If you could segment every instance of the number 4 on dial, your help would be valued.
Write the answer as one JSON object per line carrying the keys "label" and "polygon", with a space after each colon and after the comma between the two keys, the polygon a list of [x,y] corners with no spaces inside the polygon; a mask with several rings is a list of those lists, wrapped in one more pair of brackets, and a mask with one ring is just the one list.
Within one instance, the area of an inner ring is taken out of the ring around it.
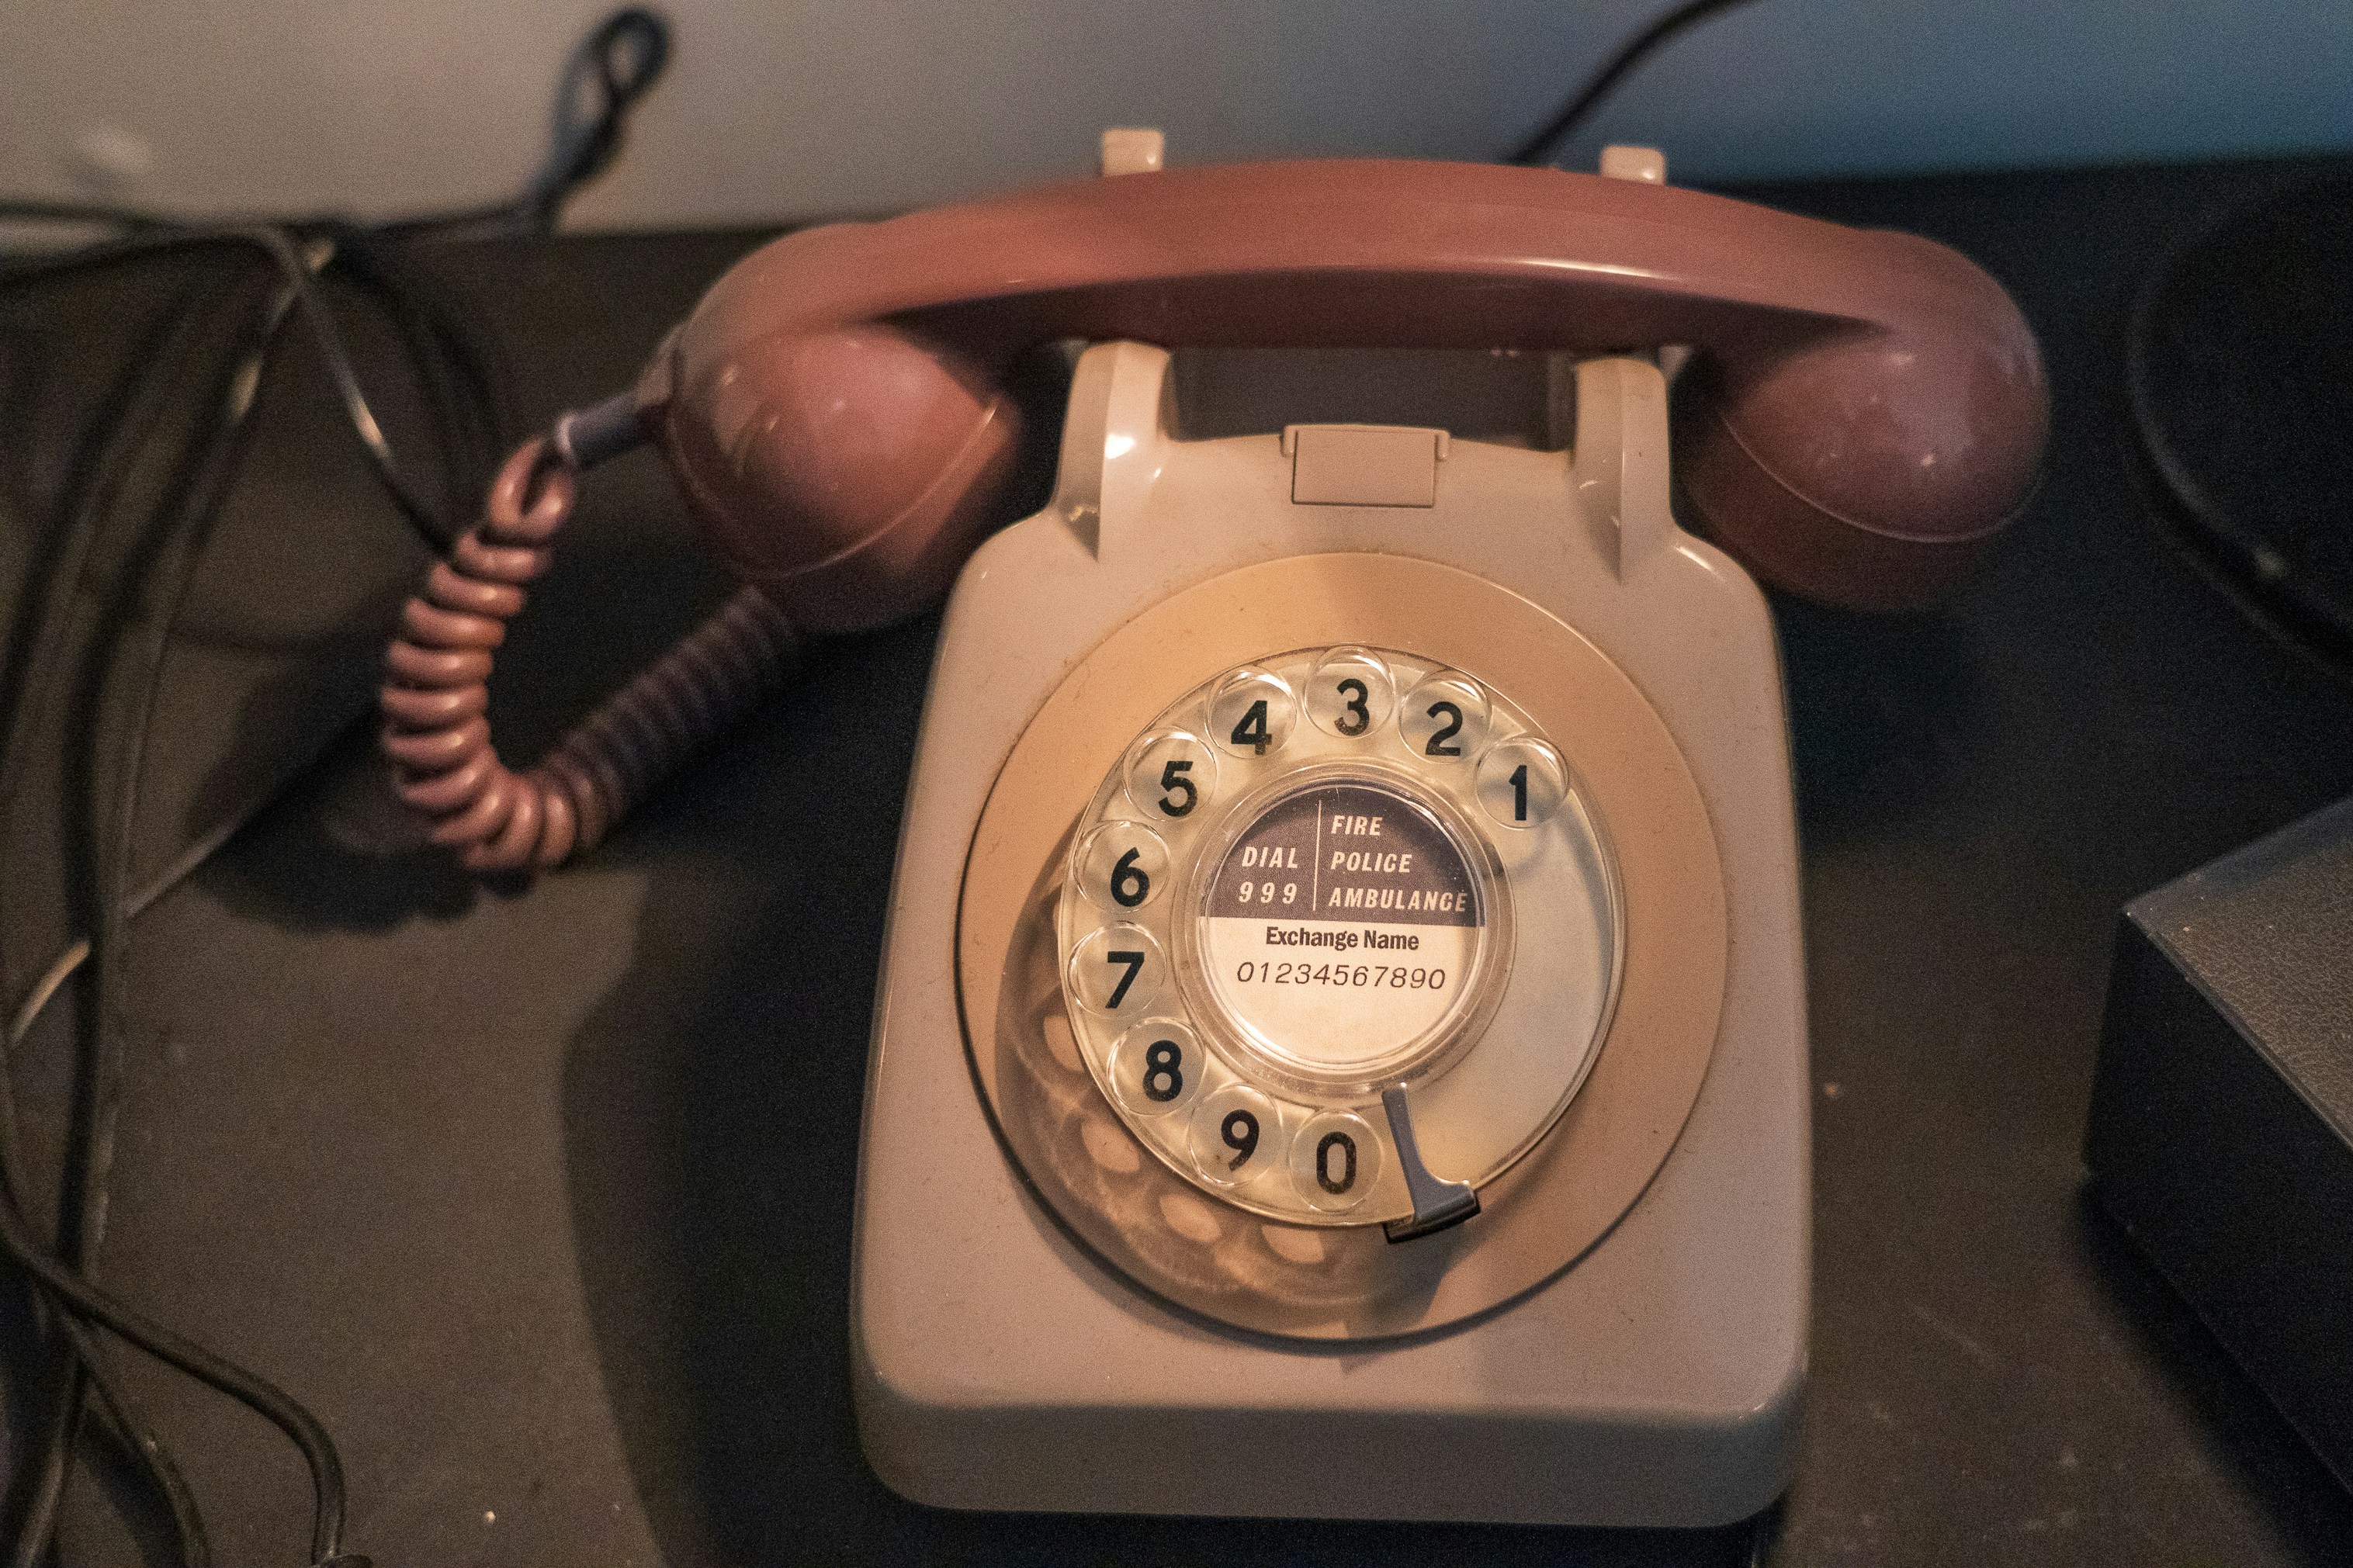
{"label": "number 4 on dial", "polygon": [[1263,755],[1271,743],[1267,700],[1261,698],[1251,702],[1242,717],[1233,727],[1229,736],[1230,742],[1237,750],[1246,747],[1252,749],[1256,754]]}

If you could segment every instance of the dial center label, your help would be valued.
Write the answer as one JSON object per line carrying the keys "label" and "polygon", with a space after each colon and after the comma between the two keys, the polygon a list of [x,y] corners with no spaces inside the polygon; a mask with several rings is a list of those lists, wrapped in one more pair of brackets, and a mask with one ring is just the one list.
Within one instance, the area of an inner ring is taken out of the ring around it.
{"label": "dial center label", "polygon": [[1212,989],[1261,1046],[1314,1068],[1342,1071],[1380,1061],[1435,1029],[1461,998],[1487,925],[1478,881],[1461,852],[1429,809],[1390,787],[1347,782],[1319,785],[1282,797],[1262,810],[1229,847],[1207,888],[1200,905],[1202,946]]}

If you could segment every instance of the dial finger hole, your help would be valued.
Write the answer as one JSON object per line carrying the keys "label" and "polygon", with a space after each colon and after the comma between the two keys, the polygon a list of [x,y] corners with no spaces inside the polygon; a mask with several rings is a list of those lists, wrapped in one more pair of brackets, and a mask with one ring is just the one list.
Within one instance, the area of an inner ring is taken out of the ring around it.
{"label": "dial finger hole", "polygon": [[1211,737],[1219,747],[1234,756],[1261,759],[1281,750],[1289,738],[1297,718],[1297,700],[1288,682],[1271,671],[1247,667],[1227,675],[1215,689],[1209,707]]}
{"label": "dial finger hole", "polygon": [[1138,1016],[1145,1012],[1160,992],[1166,967],[1160,945],[1148,931],[1135,924],[1123,923],[1103,928],[1089,934],[1074,947],[1065,973],[1069,991],[1082,1006],[1093,1013],[1116,1016]]}
{"label": "dial finger hole", "polygon": [[1319,1212],[1340,1213],[1357,1207],[1377,1185],[1382,1167],[1382,1145],[1368,1120],[1349,1110],[1333,1110],[1317,1115],[1304,1123],[1292,1142],[1289,1163],[1293,1184],[1302,1200]]}
{"label": "dial finger hole", "polygon": [[1111,1057],[1112,1080],[1122,1107],[1133,1115],[1157,1118],[1187,1110],[1199,1097],[1206,1076],[1207,1062],[1194,1032],[1181,1021],[1165,1018],[1147,1020],[1129,1029],[1115,1045]]}
{"label": "dial finger hole", "polygon": [[1217,788],[1218,755],[1202,738],[1182,730],[1164,730],[1144,736],[1129,752],[1125,786],[1130,800],[1149,820],[1166,825],[1181,823],[1214,796]]}
{"label": "dial finger hole", "polygon": [[1427,677],[1406,696],[1399,707],[1399,729],[1408,749],[1416,759],[1440,763],[1456,763],[1477,755],[1488,728],[1489,704],[1485,693],[1477,684],[1460,675],[1446,672]]}
{"label": "dial finger hole", "polygon": [[1196,1105],[1191,1114],[1189,1147],[1197,1175],[1219,1188],[1237,1188],[1255,1180],[1262,1171],[1283,1164],[1286,1152],[1279,1110],[1271,1098],[1244,1084],[1231,1083],[1204,1097]]}
{"label": "dial finger hole", "polygon": [[1082,842],[1072,868],[1089,901],[1115,915],[1142,908],[1157,898],[1166,884],[1170,863],[1166,843],[1145,824],[1116,819],[1095,827]]}
{"label": "dial finger hole", "polygon": [[1476,795],[1490,818],[1507,827],[1525,828],[1539,826],[1551,816],[1567,795],[1567,772],[1558,751],[1547,742],[1525,736],[1500,742],[1481,756],[1476,775]]}
{"label": "dial finger hole", "polygon": [[1395,685],[1385,662],[1366,648],[1339,648],[1326,657],[1308,679],[1304,700],[1311,719],[1324,731],[1347,740],[1370,739],[1384,731],[1395,710]]}

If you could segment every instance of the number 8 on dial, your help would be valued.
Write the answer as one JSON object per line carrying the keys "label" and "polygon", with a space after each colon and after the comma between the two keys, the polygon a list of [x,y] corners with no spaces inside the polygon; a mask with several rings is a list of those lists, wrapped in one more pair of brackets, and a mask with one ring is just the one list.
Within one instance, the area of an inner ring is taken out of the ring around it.
{"label": "number 8 on dial", "polygon": [[1163,1017],[1145,1020],[1128,1029],[1113,1047],[1110,1075],[1121,1107],[1132,1115],[1156,1118],[1185,1110],[1198,1099],[1208,1074],[1202,1049],[1190,1027],[1179,1020]]}

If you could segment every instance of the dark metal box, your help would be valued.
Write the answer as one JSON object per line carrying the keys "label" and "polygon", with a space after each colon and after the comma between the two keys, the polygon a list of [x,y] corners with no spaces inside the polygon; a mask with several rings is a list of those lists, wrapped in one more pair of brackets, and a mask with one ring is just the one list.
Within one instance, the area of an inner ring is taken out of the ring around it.
{"label": "dark metal box", "polygon": [[2353,799],[2348,799],[2132,902],[2120,923],[2086,1140],[2086,1158],[2102,1201],[2340,1479],[2353,1488]]}

